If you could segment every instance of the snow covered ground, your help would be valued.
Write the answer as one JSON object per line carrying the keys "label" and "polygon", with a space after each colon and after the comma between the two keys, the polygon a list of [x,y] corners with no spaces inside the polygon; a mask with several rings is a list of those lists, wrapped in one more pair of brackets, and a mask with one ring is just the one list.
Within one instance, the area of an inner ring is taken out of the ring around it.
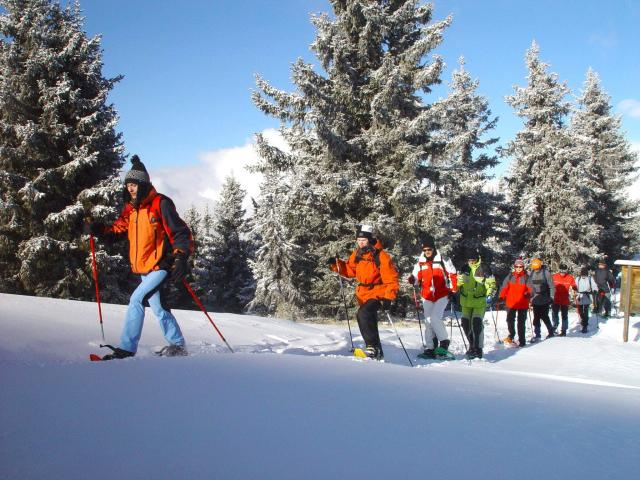
{"label": "snow covered ground", "polygon": [[[622,318],[611,318],[586,335],[578,333],[575,314],[571,312],[569,337],[548,340],[522,349],[508,349],[496,344],[492,317],[487,313],[485,359],[471,362],[464,360],[443,363],[414,361],[421,348],[418,326],[398,330],[416,367],[411,369],[393,329],[384,322],[381,326],[386,363],[355,359],[348,355],[350,344],[346,325],[310,325],[254,316],[218,314],[212,316],[236,353],[230,353],[201,312],[175,312],[188,341],[190,357],[160,358],[153,355],[154,348],[164,343],[153,315],[149,312],[137,357],[104,363],[87,361],[89,352],[102,353],[96,304],[90,303],[0,294],[0,478],[5,479],[302,479],[387,478],[561,479],[624,479],[636,477],[640,459],[640,318],[632,317],[629,343],[622,343]],[[106,340],[117,345],[125,306],[103,305]],[[461,354],[464,348],[458,329],[453,327],[453,352]],[[504,314],[499,314],[500,338],[507,334]]]}

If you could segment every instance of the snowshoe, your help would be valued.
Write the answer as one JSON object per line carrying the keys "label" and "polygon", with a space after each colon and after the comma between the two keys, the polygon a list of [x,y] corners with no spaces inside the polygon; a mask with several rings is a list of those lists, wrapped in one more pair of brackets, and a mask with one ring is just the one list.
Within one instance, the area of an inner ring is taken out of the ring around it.
{"label": "snowshoe", "polygon": [[435,359],[436,357],[436,353],[435,355],[434,349],[425,349],[423,353],[418,355],[418,358],[425,359]]}
{"label": "snowshoe", "polygon": [[133,352],[128,351],[118,348],[110,347],[108,348],[112,348],[113,352],[110,354],[105,355],[101,357],[102,362],[103,361],[117,359],[122,359],[130,357],[132,357],[136,354]]}
{"label": "snowshoe", "polygon": [[186,348],[182,345],[170,345],[166,346],[155,352],[159,356],[173,357],[178,356],[187,356],[188,354]]}
{"label": "snowshoe", "polygon": [[359,348],[354,348],[353,353],[354,356],[358,358],[367,358],[367,355],[363,349]]}
{"label": "snowshoe", "polygon": [[539,336],[535,336],[530,339],[530,343],[536,343],[540,341],[541,341],[541,336],[537,335]]}
{"label": "snowshoe", "polygon": [[448,349],[441,347],[437,347],[433,352],[435,356],[435,358],[439,359],[450,360],[455,359],[455,357]]}

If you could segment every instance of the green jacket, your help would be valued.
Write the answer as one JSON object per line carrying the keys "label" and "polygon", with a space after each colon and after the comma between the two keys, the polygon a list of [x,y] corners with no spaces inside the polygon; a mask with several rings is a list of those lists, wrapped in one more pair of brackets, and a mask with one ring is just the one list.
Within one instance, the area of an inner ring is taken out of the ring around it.
{"label": "green jacket", "polygon": [[473,265],[467,265],[466,271],[458,275],[458,289],[460,293],[460,303],[461,307],[468,307],[475,308],[486,307],[486,297],[495,295],[496,290],[496,281],[488,266],[483,265],[480,261]]}

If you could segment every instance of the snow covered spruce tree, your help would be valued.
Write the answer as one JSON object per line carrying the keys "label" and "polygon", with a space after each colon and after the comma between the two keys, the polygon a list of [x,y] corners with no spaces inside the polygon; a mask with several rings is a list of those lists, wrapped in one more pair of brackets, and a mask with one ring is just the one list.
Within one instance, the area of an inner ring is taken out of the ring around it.
{"label": "snow covered spruce tree", "polygon": [[633,229],[638,212],[638,202],[628,199],[628,188],[637,180],[637,156],[631,149],[621,130],[621,118],[612,114],[610,96],[603,90],[599,77],[593,70],[589,69],[581,94],[577,100],[577,107],[572,115],[571,130],[574,140],[581,150],[580,154],[583,159],[583,175],[593,192],[594,210],[594,221],[601,231],[597,243],[598,253],[616,259],[636,252],[639,244],[638,232]]}
{"label": "snow covered spruce tree", "polygon": [[305,282],[301,277],[300,269],[296,269],[295,265],[305,265],[302,248],[290,241],[291,236],[286,218],[286,201],[287,186],[282,179],[278,169],[269,164],[261,168],[264,177],[260,190],[260,194],[254,214],[252,236],[260,241],[254,260],[249,263],[256,282],[254,296],[248,306],[249,310],[295,320],[301,318],[303,305],[303,298],[300,287]]}
{"label": "snow covered spruce tree", "polygon": [[248,230],[245,216],[246,212],[242,205],[246,194],[234,177],[228,177],[223,185],[219,199],[215,204],[212,219],[213,234],[212,255],[210,267],[210,277],[213,282],[208,297],[217,311],[239,313],[243,311],[253,297],[254,283],[252,274],[249,265],[249,244],[247,238]]}
{"label": "snow covered spruce tree", "polygon": [[506,219],[500,209],[503,196],[486,188],[489,177],[485,170],[498,164],[496,153],[489,149],[498,142],[497,138],[483,138],[496,126],[497,118],[492,118],[487,100],[476,92],[480,83],[473,79],[465,69],[464,58],[459,58],[459,69],[453,72],[449,95],[442,101],[440,127],[435,137],[445,148],[432,161],[438,168],[439,177],[436,183],[438,187],[433,199],[447,206],[449,212],[441,218],[443,228],[449,232],[449,237],[452,242],[448,249],[449,254],[456,265],[465,265],[465,250],[473,249],[481,252],[482,257],[490,262],[504,253],[505,246],[499,230],[505,227]]}
{"label": "snow covered spruce tree", "polygon": [[539,59],[539,46],[534,42],[526,54],[527,75],[528,84],[524,87],[516,86],[514,95],[506,97],[507,102],[524,121],[524,127],[507,146],[505,153],[511,156],[512,162],[508,176],[509,198],[512,205],[511,218],[513,246],[525,256],[539,256],[548,264],[555,267],[562,261],[574,269],[598,252],[596,246],[599,230],[595,223],[589,188],[585,188],[583,169],[584,161],[567,130],[565,120],[570,108],[564,97],[570,92],[566,84],[558,82],[557,74],[548,72],[548,65]]}
{"label": "snow covered spruce tree", "polygon": [[437,56],[427,57],[441,43],[443,32],[452,19],[432,23],[432,5],[419,5],[418,0],[332,0],[334,18],[326,14],[311,17],[318,33],[311,47],[324,71],[316,72],[313,66],[298,59],[292,67],[292,79],[298,91],[291,93],[276,89],[259,76],[253,102],[264,112],[281,120],[280,131],[292,151],[270,152],[274,163],[281,165],[289,207],[284,222],[290,231],[286,240],[295,242],[313,267],[312,271],[303,270],[301,265],[291,264],[297,275],[311,281],[309,290],[301,289],[307,313],[330,313],[325,307],[337,300],[337,284],[328,272],[327,259],[337,254],[345,255],[353,246],[356,227],[362,222],[372,223],[402,270],[408,271],[415,256],[419,237],[427,231],[442,239],[450,233],[436,228],[443,218],[424,215],[438,172],[431,159],[443,147],[432,139],[439,115],[434,106],[424,102],[433,85],[440,83],[443,61]]}
{"label": "snow covered spruce tree", "polygon": [[213,302],[215,283],[211,273],[211,266],[214,260],[213,218],[207,205],[197,228],[197,234],[194,234],[195,248],[192,258],[192,268],[191,272],[192,286],[194,290],[202,302],[208,307],[213,307]]}
{"label": "snow covered spruce tree", "polygon": [[[91,298],[91,273],[86,239],[81,237],[83,217],[88,214],[101,221],[116,216],[117,196],[120,190],[117,174],[122,164],[122,148],[120,136],[115,131],[117,116],[112,106],[106,103],[108,93],[120,78],[106,79],[102,76],[100,37],[88,39],[82,28],[83,20],[77,3],[64,9],[48,0],[0,0],[3,12],[0,16],[0,181],[0,290],[11,292],[77,298]],[[122,254],[110,255],[102,251],[98,254],[104,286],[103,298],[108,301],[121,301],[117,272],[124,261]]]}

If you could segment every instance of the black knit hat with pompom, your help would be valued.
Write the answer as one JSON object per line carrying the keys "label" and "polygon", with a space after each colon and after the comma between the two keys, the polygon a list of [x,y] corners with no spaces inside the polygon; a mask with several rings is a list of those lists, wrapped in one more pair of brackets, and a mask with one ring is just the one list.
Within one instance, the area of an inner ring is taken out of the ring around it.
{"label": "black knit hat with pompom", "polygon": [[150,178],[148,173],[144,165],[140,160],[139,155],[134,155],[131,159],[132,167],[126,174],[124,179],[124,183],[135,183],[139,185],[141,183],[145,183],[150,184]]}

